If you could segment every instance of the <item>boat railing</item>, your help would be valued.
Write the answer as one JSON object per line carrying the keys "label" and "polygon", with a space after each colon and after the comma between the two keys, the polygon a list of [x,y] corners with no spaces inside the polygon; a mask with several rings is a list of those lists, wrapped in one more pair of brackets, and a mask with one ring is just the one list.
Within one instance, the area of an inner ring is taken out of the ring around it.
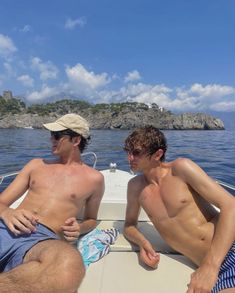
{"label": "boat railing", "polygon": [[91,164],[92,168],[96,169],[94,168],[96,168],[97,160],[97,155],[93,152],[86,152],[81,154],[82,158],[83,158],[88,161],[86,162],[89,164]]}
{"label": "boat railing", "polygon": [[19,171],[16,171],[14,172],[2,174],[0,176],[0,183],[1,185],[4,179],[9,177],[13,177],[17,175],[18,175]]}
{"label": "boat railing", "polygon": [[227,189],[234,191],[235,191],[235,186],[231,184],[229,184],[220,180],[216,180],[216,182]]}
{"label": "boat railing", "polygon": [[[85,161],[86,159],[86,163],[90,165],[94,168],[96,168],[97,159],[97,155],[93,152],[86,152],[81,154],[82,158],[84,158]],[[12,177],[14,177],[19,174],[20,171],[16,171],[12,172],[3,174],[0,175],[0,186],[3,183],[4,179]]]}

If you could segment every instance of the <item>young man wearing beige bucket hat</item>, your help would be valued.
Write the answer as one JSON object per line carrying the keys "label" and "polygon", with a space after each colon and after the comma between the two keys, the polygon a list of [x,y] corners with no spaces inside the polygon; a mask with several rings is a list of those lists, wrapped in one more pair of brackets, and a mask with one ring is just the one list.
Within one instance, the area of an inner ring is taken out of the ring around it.
{"label": "young man wearing beige bucket hat", "polygon": [[[0,196],[0,245],[1,249],[0,254],[0,278],[0,292],[12,292],[16,293],[29,292],[49,292],[74,293],[80,285],[85,273],[80,253],[67,241],[72,241],[79,235],[87,232],[96,226],[97,213],[104,190],[104,180],[101,173],[82,162],[81,155],[90,138],[88,121],[76,114],[67,114],[51,123],[44,124],[45,128],[51,132],[52,153],[58,157],[55,161],[49,162],[42,159],[33,159],[24,167],[16,178]],[[19,198],[27,189],[28,193],[20,205],[15,210],[8,207]],[[84,207],[84,220],[78,224],[75,217]]]}

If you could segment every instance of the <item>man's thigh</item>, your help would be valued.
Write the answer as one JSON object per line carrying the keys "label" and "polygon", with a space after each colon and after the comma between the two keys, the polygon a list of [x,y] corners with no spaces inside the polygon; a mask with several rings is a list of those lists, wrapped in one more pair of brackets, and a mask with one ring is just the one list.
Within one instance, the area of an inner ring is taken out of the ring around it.
{"label": "man's thigh", "polygon": [[[17,266],[13,269],[0,276],[0,292],[14,292],[18,293],[27,292],[31,293],[34,292],[43,292],[52,293],[56,292],[61,293],[75,292],[79,286],[85,274],[85,269],[79,252],[71,245],[62,240],[49,240],[41,241],[33,246],[26,254],[22,265]],[[8,288],[5,291],[1,288]]]}
{"label": "man's thigh", "polygon": [[78,250],[70,244],[64,241],[60,240],[57,240],[51,239],[49,240],[45,240],[38,243],[31,248],[25,255],[23,263],[26,263],[32,261],[38,261],[42,263],[48,263],[48,264],[52,262],[54,264],[61,261],[65,261],[67,259],[75,259],[79,262],[83,262],[80,254]]}

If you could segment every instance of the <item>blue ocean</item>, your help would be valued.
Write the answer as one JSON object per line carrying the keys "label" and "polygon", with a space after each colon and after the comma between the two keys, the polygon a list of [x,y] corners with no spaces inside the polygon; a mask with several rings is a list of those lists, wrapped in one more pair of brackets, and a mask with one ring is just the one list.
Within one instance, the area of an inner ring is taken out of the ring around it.
{"label": "blue ocean", "polygon": [[[166,159],[168,161],[176,159],[178,157],[186,157],[192,159],[197,163],[212,177],[230,184],[235,185],[235,130],[213,131],[199,131],[195,130],[191,131],[172,131],[168,130],[164,132],[167,138],[168,144],[168,149]],[[50,148],[51,150],[50,135],[48,131],[40,129],[0,129],[0,151],[1,157],[0,174],[8,173],[21,169],[30,159],[38,157],[51,158]],[[124,130],[92,130],[91,135],[92,139],[86,151],[94,151],[97,155],[98,159],[96,168],[100,170],[109,168],[111,162],[116,163],[118,168],[124,170],[129,171],[129,167],[125,152],[123,150],[123,143],[130,131]]]}

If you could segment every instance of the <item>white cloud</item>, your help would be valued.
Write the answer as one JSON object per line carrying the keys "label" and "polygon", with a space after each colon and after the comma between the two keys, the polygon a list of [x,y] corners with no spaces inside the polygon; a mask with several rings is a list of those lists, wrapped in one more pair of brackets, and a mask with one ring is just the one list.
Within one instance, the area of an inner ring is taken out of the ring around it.
{"label": "white cloud", "polygon": [[124,80],[126,83],[129,82],[136,81],[141,79],[141,77],[138,71],[136,70],[131,71],[133,72],[128,72],[124,79]]}
{"label": "white cloud", "polygon": [[125,87],[122,87],[119,91],[119,93],[115,91],[115,96],[110,98],[112,99],[111,100],[116,97],[120,101],[129,101],[143,103],[155,103],[159,105],[164,107],[170,103],[170,94],[172,91],[171,89],[162,84],[158,85],[152,85],[140,83],[137,84],[129,84]]}
{"label": "white cloud", "polygon": [[129,84],[115,91],[103,91],[99,93],[102,98],[102,102],[123,102],[125,101],[140,102],[148,104],[151,103],[155,103],[169,110],[176,111],[203,111],[208,109],[215,110],[228,111],[229,109],[234,109],[234,102],[229,100],[231,98],[231,94],[235,93],[235,88],[229,86],[208,84],[208,85],[203,86],[197,83],[187,88],[183,87],[173,88],[166,87],[164,84],[154,85],[140,83],[136,84]]}
{"label": "white cloud", "polygon": [[115,91],[106,91],[102,93],[104,97],[104,100],[108,102],[121,102],[128,101],[146,103],[146,104],[151,103],[155,103],[159,105],[164,107],[169,104],[171,103],[170,97],[171,89],[162,84],[158,85],[152,85],[140,83],[136,84],[130,84]]}
{"label": "white cloud", "polygon": [[73,67],[66,67],[66,72],[69,82],[72,88],[79,90],[81,88],[89,88],[87,89],[95,90],[104,86],[110,82],[110,78],[109,78],[107,73],[96,74],[92,71],[88,71],[83,65],[78,63],[78,64]]}
{"label": "white cloud", "polygon": [[32,102],[40,102],[46,99],[47,98],[57,94],[58,92],[58,88],[52,87],[48,87],[47,85],[43,85],[41,91],[35,91],[29,94],[28,93],[27,99]]}
{"label": "white cloud", "polygon": [[22,75],[20,76],[16,79],[24,85],[24,86],[29,87],[33,87],[34,85],[34,79],[32,78],[28,75]]}
{"label": "white cloud", "polygon": [[8,58],[10,56],[15,52],[17,51],[17,49],[14,44],[12,40],[7,36],[0,34],[0,56],[4,58]]}
{"label": "white cloud", "polygon": [[5,70],[1,70],[0,77],[0,85],[4,85],[4,81],[5,82],[15,74],[13,69],[10,63],[6,62],[3,62],[3,69]]}
{"label": "white cloud", "polygon": [[15,74],[15,73],[13,69],[11,64],[8,62],[4,62],[3,65],[5,69],[5,73],[8,77],[16,75]]}
{"label": "white cloud", "polygon": [[84,17],[79,17],[81,18],[74,19],[68,18],[65,23],[65,28],[68,29],[73,29],[77,26],[82,27],[86,24],[86,18]]}
{"label": "white cloud", "polygon": [[31,32],[32,31],[32,27],[31,26],[27,24],[27,26],[26,24],[23,28],[19,29],[19,31],[24,33]]}
{"label": "white cloud", "polygon": [[223,101],[216,103],[210,106],[210,109],[216,111],[228,112],[235,111],[235,101]]}
{"label": "white cloud", "polygon": [[57,68],[51,61],[44,62],[43,63],[41,59],[37,57],[33,57],[31,60],[31,67],[35,70],[39,71],[40,73],[40,79],[43,81],[45,81],[49,79],[56,79],[59,71]]}
{"label": "white cloud", "polygon": [[231,94],[235,92],[235,90],[233,87],[229,86],[224,86],[217,84],[209,84],[205,86],[197,83],[191,86],[190,92],[199,96],[203,97],[218,98]]}
{"label": "white cloud", "polygon": [[76,95],[80,98],[84,98],[88,100],[89,101],[96,102],[100,102],[102,98],[100,92],[107,84],[111,82],[111,78],[109,78],[107,73],[96,74],[92,71],[88,71],[83,65],[79,63],[72,67],[67,66],[65,70],[68,78],[68,82],[64,85],[64,89],[65,91],[69,91],[69,93]]}
{"label": "white cloud", "polygon": [[182,109],[195,110],[200,110],[213,109],[214,107],[213,105],[217,104],[222,100],[226,99],[226,96],[229,101],[229,96],[235,93],[235,88],[234,88],[230,86],[215,84],[209,84],[204,86],[198,83],[194,83],[190,88],[186,89],[184,87],[178,88],[176,90],[176,99],[180,101],[182,105]]}

